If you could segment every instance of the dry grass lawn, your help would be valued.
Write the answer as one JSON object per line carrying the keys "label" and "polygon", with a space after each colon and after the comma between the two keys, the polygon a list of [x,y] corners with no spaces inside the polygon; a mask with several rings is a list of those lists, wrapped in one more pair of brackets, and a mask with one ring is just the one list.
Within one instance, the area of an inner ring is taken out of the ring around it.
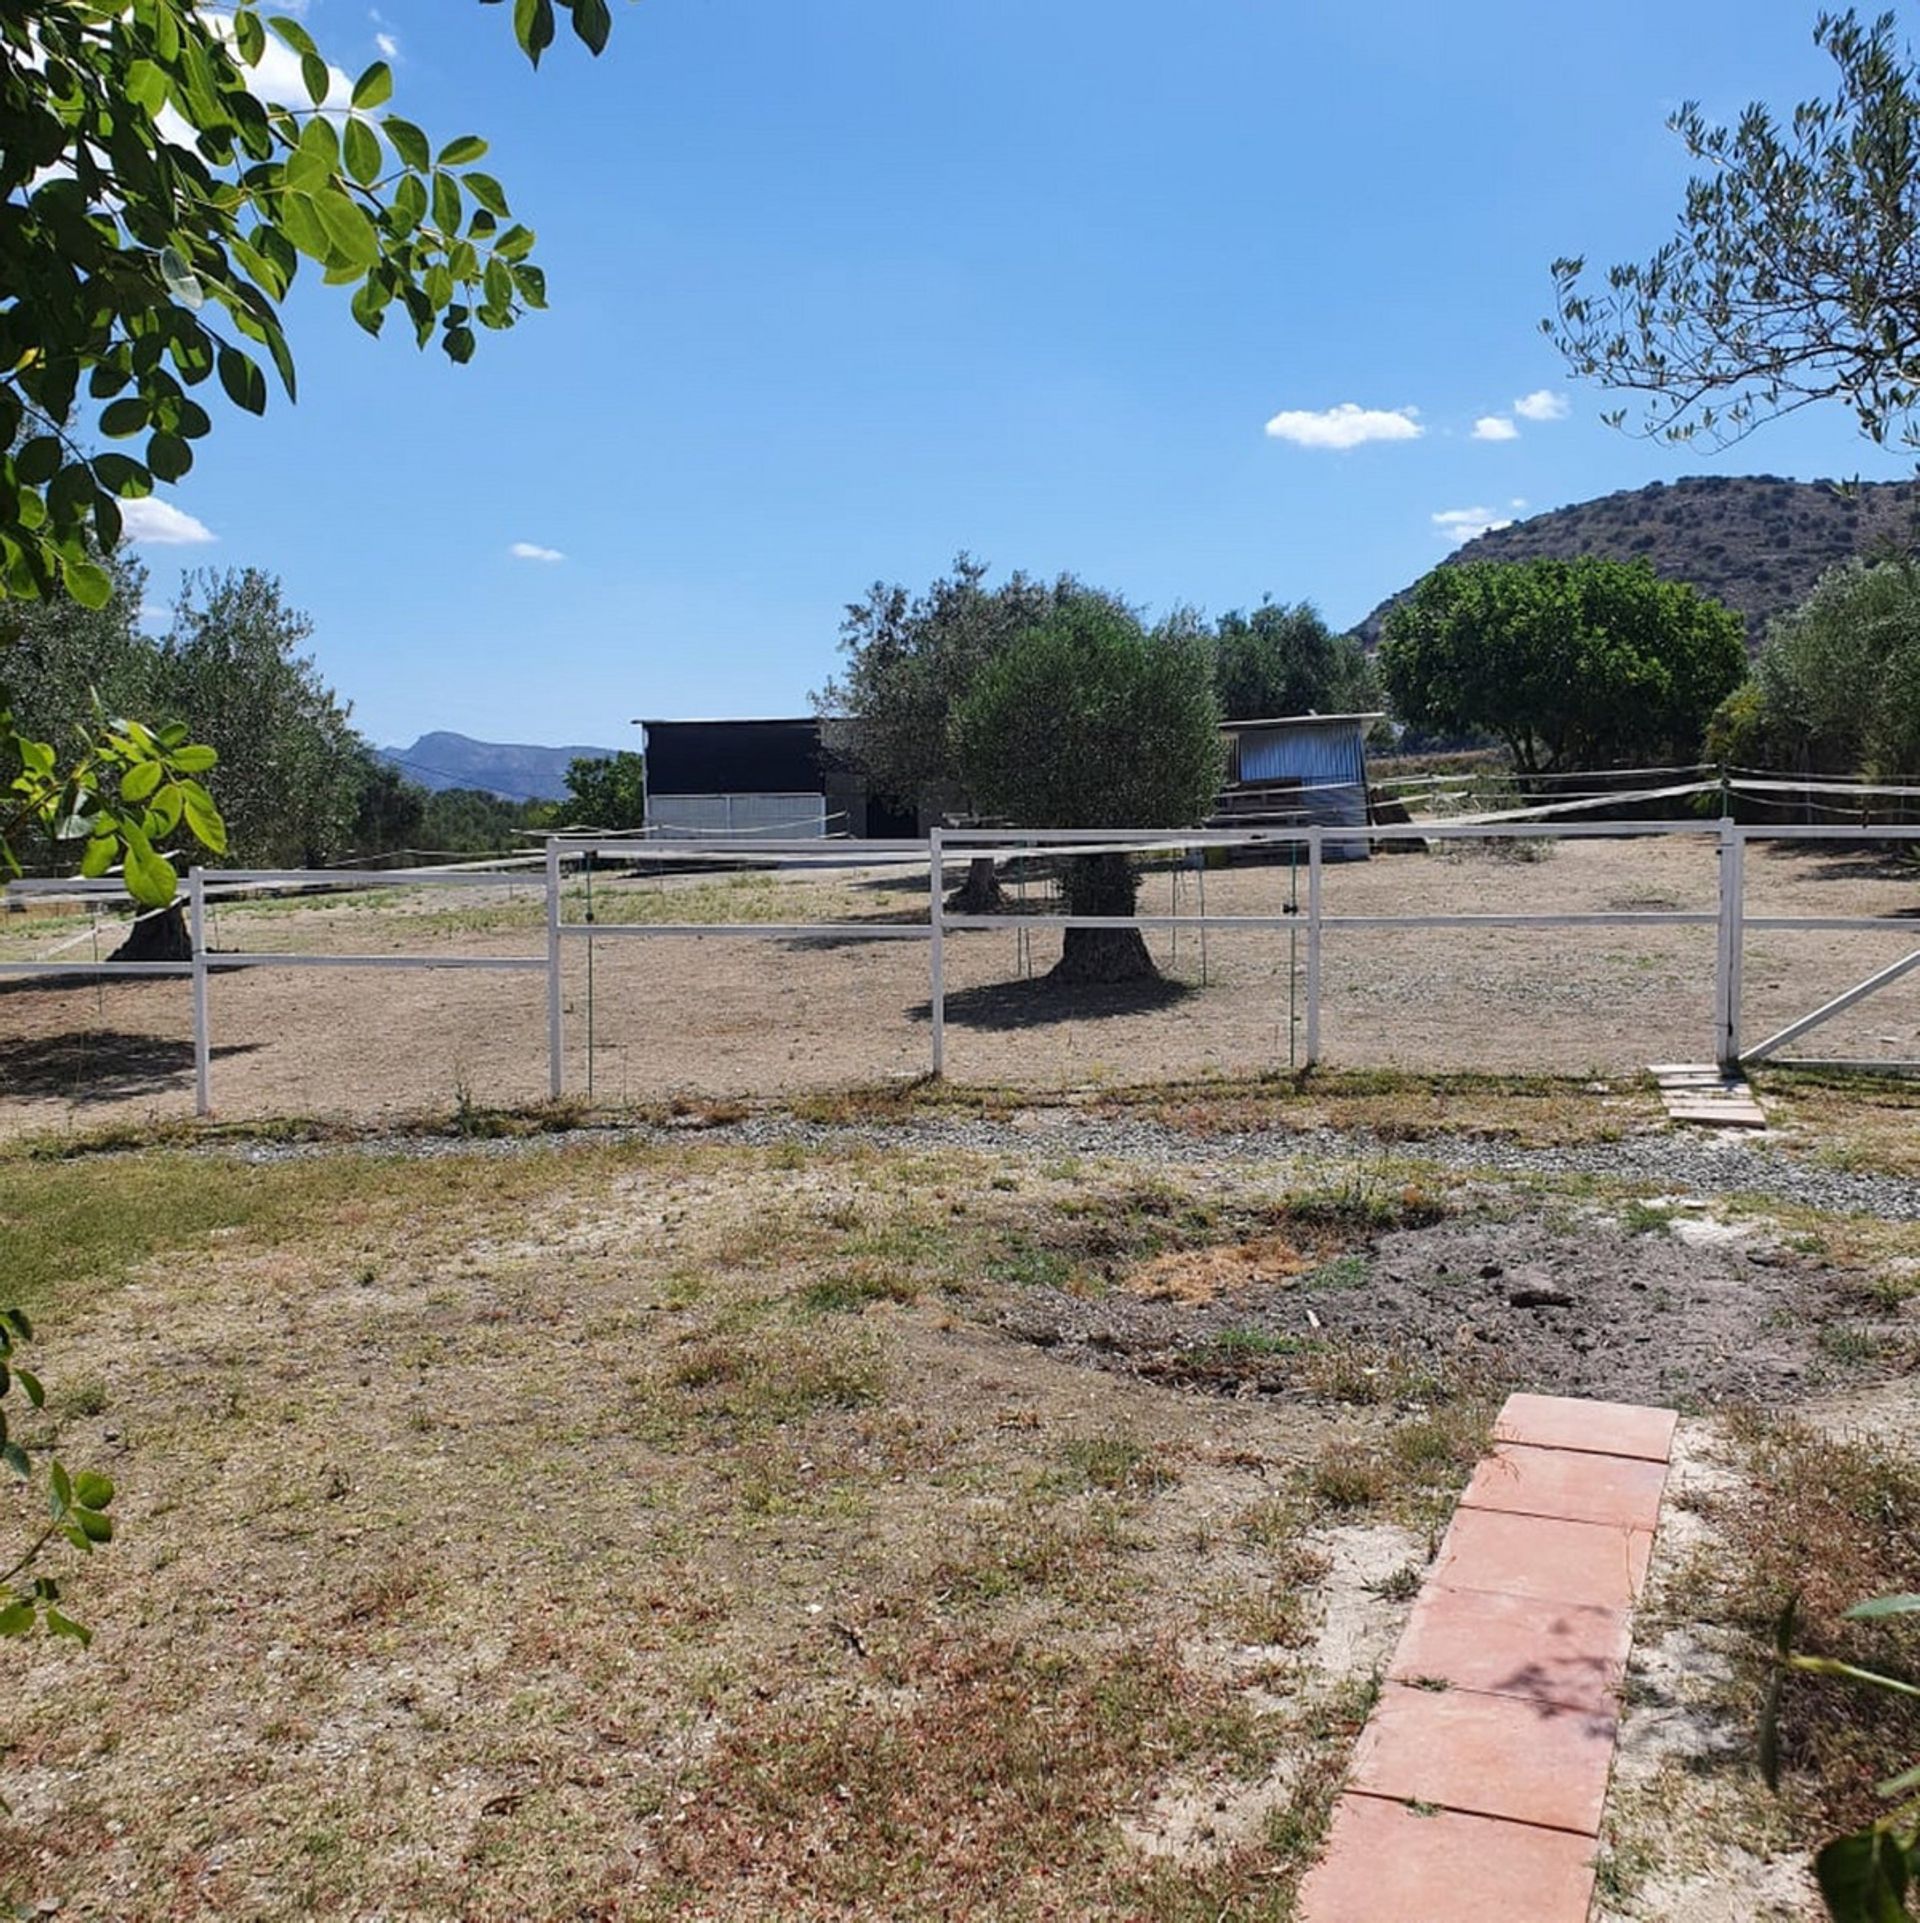
{"label": "dry grass lawn", "polygon": [[764,1152],[693,1145],[413,1159],[340,1153],[263,1165],[170,1152],[0,1165],[0,1217],[20,1298],[39,1313],[55,1433],[67,1459],[114,1475],[120,1536],[73,1584],[95,1645],[11,1648],[0,1897],[74,1917],[1280,1917],[1437,1517],[1480,1433],[1481,1411],[1455,1411],[1425,1449],[1366,1457],[1390,1411],[1172,1393],[1056,1358],[994,1326],[1038,1250],[1050,1283],[1102,1286],[1063,1246],[1124,1264],[1275,1220],[1277,1194],[949,1155]]}
{"label": "dry grass lawn", "polygon": [[[1630,1118],[1562,1086],[1350,1078],[1295,1092],[1270,1158],[1145,1164],[1020,1146],[936,1150],[883,1126],[926,1105],[1006,1111],[997,1093],[842,1096],[820,1110],[873,1132],[754,1147],[710,1138],[225,1142],[0,1152],[0,1231],[11,1296],[36,1314],[51,1397],[40,1439],[116,1479],[119,1540],[73,1575],[94,1645],[8,1644],[0,1903],[68,1918],[1144,1919],[1283,1923],[1386,1656],[1498,1395],[1554,1342],[1579,1363],[1579,1314],[1489,1351],[1514,1247],[1571,1250],[1664,1317],[1751,1312],[1756,1349],[1795,1339],[1809,1418],[1883,1429],[1911,1393],[1920,1226],[1731,1198],[1713,1207],[1749,1254],[1709,1255],[1676,1237],[1673,1201],[1586,1176],[1497,1180],[1330,1144],[1313,1129],[1363,1123],[1413,1157],[1427,1128],[1600,1142]],[[1802,1916],[1754,1892],[1897,1758],[1910,1724],[1850,1728],[1841,1700],[1810,1704],[1801,1760],[1845,1770],[1845,1794],[1757,1802],[1748,1739],[1756,1633],[1783,1582],[1856,1525],[1864,1548],[1821,1588],[1818,1625],[1920,1540],[1920,1480],[1700,1408],[1728,1464],[1710,1563],[1674,1562],[1673,1609],[1719,1637],[1704,1748],[1618,1805],[1603,1882],[1612,1917]],[[1897,1163],[1895,1106],[1812,1082],[1791,1093],[1848,1167]],[[1087,1117],[1242,1127],[1261,1091],[1186,1087],[1086,1103]],[[1682,1844],[1737,1901],[1732,1912],[1667,1901]],[[1430,1304],[1401,1336],[1365,1321],[1367,1298]]]}

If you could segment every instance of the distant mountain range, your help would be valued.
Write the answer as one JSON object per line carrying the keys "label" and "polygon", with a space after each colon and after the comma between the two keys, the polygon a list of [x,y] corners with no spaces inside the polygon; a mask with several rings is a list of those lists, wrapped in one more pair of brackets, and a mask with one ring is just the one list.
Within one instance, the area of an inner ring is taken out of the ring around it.
{"label": "distant mountain range", "polygon": [[511,800],[555,800],[566,795],[565,771],[572,759],[609,757],[615,750],[588,746],[553,747],[480,741],[448,730],[424,733],[410,747],[384,747],[375,751],[409,780],[430,790],[477,789]]}
{"label": "distant mountain range", "polygon": [[[1621,492],[1532,516],[1467,541],[1440,565],[1593,555],[1621,559],[1645,558],[1661,576],[1689,583],[1744,615],[1751,645],[1757,645],[1771,617],[1799,603],[1828,568],[1853,556],[1913,551],[1920,534],[1920,486],[1910,482],[1806,483],[1765,476],[1703,476]],[[1355,631],[1371,646],[1388,611],[1411,591],[1408,587],[1373,610]]]}

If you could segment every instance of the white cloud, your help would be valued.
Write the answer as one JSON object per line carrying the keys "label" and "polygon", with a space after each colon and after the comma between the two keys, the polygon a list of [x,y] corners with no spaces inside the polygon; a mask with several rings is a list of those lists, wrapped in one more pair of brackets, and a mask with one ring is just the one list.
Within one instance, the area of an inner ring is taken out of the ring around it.
{"label": "white cloud", "polygon": [[165,500],[149,496],[120,502],[124,537],[134,543],[157,545],[194,545],[214,542],[218,537],[204,523]]}
{"label": "white cloud", "polygon": [[171,610],[161,603],[144,599],[139,605],[136,618],[139,627],[146,632],[165,632],[171,624]]}
{"label": "white cloud", "polygon": [[556,563],[566,560],[565,554],[559,550],[525,541],[516,541],[510,545],[509,552],[515,559],[546,563]]}
{"label": "white cloud", "polygon": [[1541,388],[1514,401],[1513,411],[1523,419],[1534,422],[1552,422],[1566,419],[1570,413],[1570,402],[1564,394]]}
{"label": "white cloud", "polygon": [[1430,518],[1438,532],[1454,545],[1460,545],[1485,533],[1511,525],[1511,521],[1484,507],[1476,506],[1435,512]]}
{"label": "white cloud", "polygon": [[1321,411],[1293,410],[1278,413],[1266,423],[1265,434],[1307,448],[1346,450],[1374,441],[1405,441],[1421,437],[1425,430],[1415,418],[1418,410],[1410,406],[1397,409],[1365,409],[1350,401]]}
{"label": "white cloud", "polygon": [[1494,442],[1509,442],[1519,438],[1519,431],[1510,419],[1503,416],[1491,415],[1476,419],[1472,432],[1472,438],[1479,441]]}
{"label": "white cloud", "polygon": [[382,31],[375,34],[374,41],[377,50],[383,58],[390,62],[397,60],[401,54],[397,38],[390,32]]}

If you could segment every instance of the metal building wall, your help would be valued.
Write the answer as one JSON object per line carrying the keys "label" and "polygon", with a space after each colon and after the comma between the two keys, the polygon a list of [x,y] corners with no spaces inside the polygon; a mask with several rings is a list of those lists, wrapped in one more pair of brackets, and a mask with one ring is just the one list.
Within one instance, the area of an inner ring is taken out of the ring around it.
{"label": "metal building wall", "polygon": [[[1245,784],[1278,781],[1299,781],[1302,790],[1301,803],[1310,820],[1322,825],[1366,827],[1368,821],[1363,724],[1356,722],[1238,730],[1238,779]],[[1365,839],[1353,843],[1328,841],[1325,851],[1335,858],[1363,857],[1368,851]]]}
{"label": "metal building wall", "polygon": [[826,799],[821,793],[742,793],[707,795],[647,795],[647,826],[658,837],[670,839],[676,836],[728,838],[805,839],[828,834]]}

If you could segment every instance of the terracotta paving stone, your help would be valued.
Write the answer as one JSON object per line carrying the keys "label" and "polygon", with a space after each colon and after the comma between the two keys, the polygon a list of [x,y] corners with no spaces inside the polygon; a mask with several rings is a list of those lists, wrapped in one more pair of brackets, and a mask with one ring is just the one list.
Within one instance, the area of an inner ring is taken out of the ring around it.
{"label": "terracotta paving stone", "polygon": [[1461,1507],[1457,1510],[1428,1579],[1451,1588],[1480,1590],[1612,1608],[1629,1607],[1644,1580],[1651,1550],[1652,1532]]}
{"label": "terracotta paving stone", "polygon": [[1615,1712],[1630,1641],[1630,1617],[1624,1610],[1449,1588],[1430,1582],[1414,1607],[1388,1672],[1390,1679],[1404,1683],[1440,1678],[1459,1688],[1609,1714]]}
{"label": "terracotta paving stone", "polygon": [[1667,1469],[1666,1463],[1618,1456],[1500,1443],[1480,1462],[1461,1503],[1468,1507],[1651,1530],[1656,1526]]}
{"label": "terracotta paving stone", "polygon": [[1349,1793],[1336,1802],[1326,1852],[1303,1884],[1294,1916],[1303,1923],[1586,1923],[1594,1882],[1592,1840],[1569,1833],[1445,1812],[1422,1816],[1395,1802]]}
{"label": "terracotta paving stone", "polygon": [[1510,1396],[1494,1426],[1494,1440],[1666,1462],[1669,1458],[1678,1414],[1668,1410],[1579,1399],[1517,1394]]}
{"label": "terracotta paving stone", "polygon": [[1388,1682],[1356,1746],[1349,1780],[1352,1790],[1589,1835],[1597,1834],[1618,1725],[1611,1714],[1571,1710],[1461,1689],[1429,1690]]}

